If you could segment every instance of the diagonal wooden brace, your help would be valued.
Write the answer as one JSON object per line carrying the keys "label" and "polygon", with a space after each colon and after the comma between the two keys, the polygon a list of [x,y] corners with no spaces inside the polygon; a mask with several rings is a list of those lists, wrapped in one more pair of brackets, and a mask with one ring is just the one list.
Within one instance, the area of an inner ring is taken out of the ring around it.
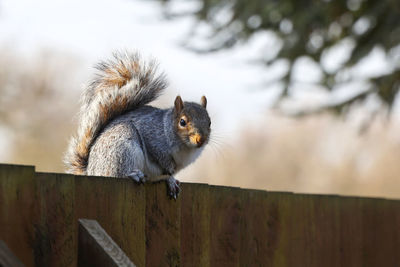
{"label": "diagonal wooden brace", "polygon": [[119,266],[136,267],[121,249],[104,230],[96,220],[79,219],[79,226],[78,261],[78,266]]}

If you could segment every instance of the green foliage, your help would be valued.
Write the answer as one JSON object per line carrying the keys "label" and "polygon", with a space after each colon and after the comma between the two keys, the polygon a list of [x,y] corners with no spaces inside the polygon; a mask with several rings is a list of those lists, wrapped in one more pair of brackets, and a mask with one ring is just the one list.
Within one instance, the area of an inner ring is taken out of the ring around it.
{"label": "green foliage", "polygon": [[[306,56],[312,59],[321,66],[321,70],[323,74],[320,84],[331,90],[338,81],[338,73],[357,64],[376,47],[380,47],[385,51],[389,61],[395,58],[399,61],[400,27],[400,0],[327,0],[323,1],[313,0],[218,0],[200,0],[202,5],[194,14],[200,20],[212,26],[212,34],[209,39],[210,46],[204,49],[192,48],[196,52],[211,52],[229,48],[240,42],[246,41],[254,34],[263,30],[272,31],[276,37],[280,39],[282,44],[278,52],[271,57],[261,59],[266,64],[273,64],[279,60],[283,59],[287,60],[289,66],[285,75],[281,79],[285,86],[281,97],[287,96],[289,86],[293,83],[291,76],[294,63],[301,57]],[[390,108],[399,89],[400,74],[399,70],[400,64],[395,62],[387,75],[367,78],[370,88],[367,94],[361,93],[346,101],[329,107],[340,111],[354,101],[365,98],[368,94],[376,93],[383,102]],[[333,71],[324,69],[320,61],[329,49],[338,45],[345,40],[355,45],[350,50],[349,56],[339,69]],[[220,19],[222,11],[225,15],[224,19]],[[354,79],[349,76],[348,81]]]}

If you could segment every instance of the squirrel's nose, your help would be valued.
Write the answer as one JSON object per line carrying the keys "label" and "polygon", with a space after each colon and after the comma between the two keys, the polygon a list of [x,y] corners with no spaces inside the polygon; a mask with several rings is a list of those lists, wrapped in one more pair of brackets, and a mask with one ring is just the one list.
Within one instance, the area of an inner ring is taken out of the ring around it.
{"label": "squirrel's nose", "polygon": [[198,147],[201,147],[202,146],[204,142],[204,138],[202,136],[198,135],[196,138],[196,142]]}
{"label": "squirrel's nose", "polygon": [[190,138],[192,142],[193,143],[197,145],[197,147],[201,147],[203,144],[205,140],[204,137],[199,134],[193,134],[195,135],[191,136],[191,138]]}

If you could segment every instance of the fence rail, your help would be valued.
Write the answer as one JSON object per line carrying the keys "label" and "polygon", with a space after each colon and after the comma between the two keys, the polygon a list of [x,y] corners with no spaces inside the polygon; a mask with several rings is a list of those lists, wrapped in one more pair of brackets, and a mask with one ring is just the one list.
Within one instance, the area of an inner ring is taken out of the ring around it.
{"label": "fence rail", "polygon": [[75,176],[71,175],[35,172],[33,166],[0,165],[0,238],[20,261],[27,266],[78,266],[78,220],[82,218],[96,220],[136,266],[400,266],[400,201],[393,200],[325,195],[310,195],[252,190],[198,184],[182,183],[182,193],[176,201],[167,198],[165,183],[137,185],[127,179]]}

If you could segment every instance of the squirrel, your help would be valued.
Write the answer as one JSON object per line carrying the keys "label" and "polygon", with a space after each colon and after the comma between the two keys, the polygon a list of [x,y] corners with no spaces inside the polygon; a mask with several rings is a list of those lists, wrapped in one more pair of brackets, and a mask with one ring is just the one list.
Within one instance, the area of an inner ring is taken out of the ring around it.
{"label": "squirrel", "polygon": [[144,61],[138,53],[118,52],[113,54],[113,58],[96,65],[97,73],[94,79],[85,89],[81,98],[80,119],[77,135],[71,138],[64,160],[68,173],[80,175],[107,176],[133,179],[136,183],[153,182],[165,180],[167,185],[167,194],[175,200],[180,192],[179,181],[173,177],[179,171],[194,161],[200,154],[209,140],[211,129],[211,121],[206,109],[207,103],[206,97],[202,96],[199,104],[192,102],[184,102],[180,96],[176,96],[173,107],[166,109],[157,108],[146,104],[156,99],[166,88],[168,84],[164,73],[158,73],[158,66],[155,60]]}

